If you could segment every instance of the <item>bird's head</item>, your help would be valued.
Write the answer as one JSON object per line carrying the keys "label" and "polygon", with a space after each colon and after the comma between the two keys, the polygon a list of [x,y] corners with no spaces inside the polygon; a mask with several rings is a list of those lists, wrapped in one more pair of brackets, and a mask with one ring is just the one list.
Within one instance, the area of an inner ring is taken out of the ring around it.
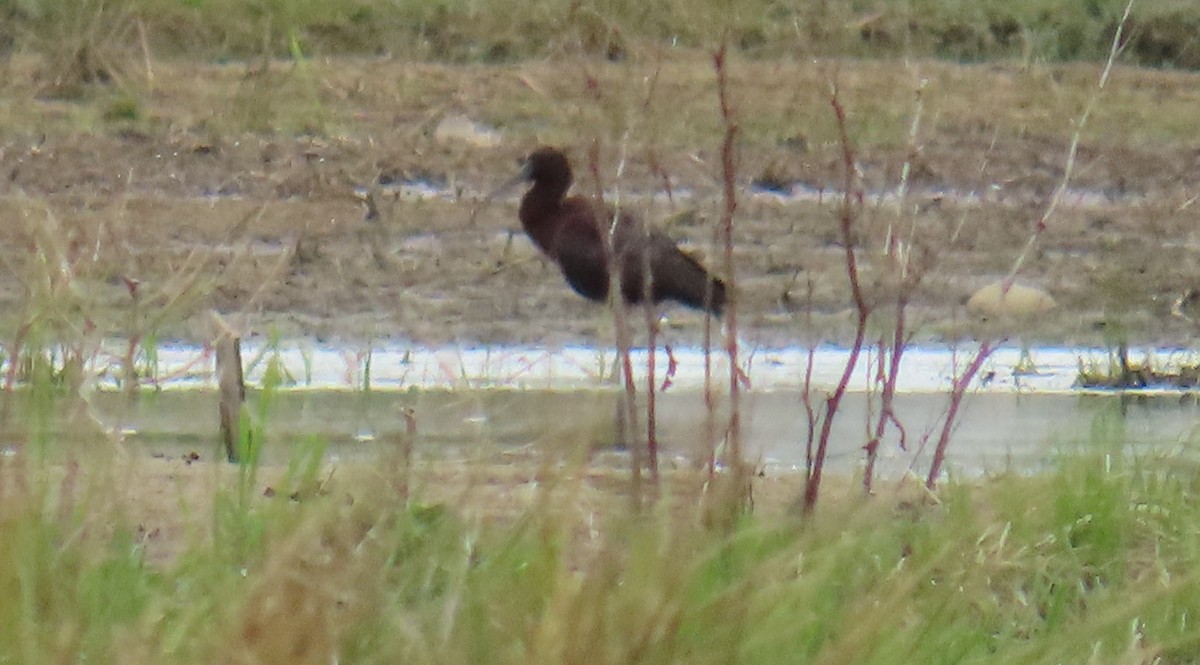
{"label": "bird's head", "polygon": [[551,147],[540,147],[529,155],[525,160],[522,167],[522,178],[535,183],[565,190],[572,183],[572,172],[568,159],[561,150]]}
{"label": "bird's head", "polygon": [[524,182],[532,182],[553,189],[560,190],[560,195],[568,189],[572,181],[572,174],[569,162],[561,150],[550,147],[540,147],[521,161],[520,171],[515,177],[501,185],[484,198],[488,202],[505,195],[515,187]]}

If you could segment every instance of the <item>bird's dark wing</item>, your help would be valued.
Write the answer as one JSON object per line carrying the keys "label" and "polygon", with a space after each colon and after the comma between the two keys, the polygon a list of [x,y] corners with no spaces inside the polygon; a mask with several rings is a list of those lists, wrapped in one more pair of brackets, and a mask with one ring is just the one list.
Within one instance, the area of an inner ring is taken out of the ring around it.
{"label": "bird's dark wing", "polygon": [[660,230],[654,228],[650,233],[647,249],[651,253],[650,262],[653,279],[653,301],[673,300],[691,308],[709,311],[716,315],[722,314],[726,299],[726,287],[722,281],[713,277],[696,259],[682,251],[669,236]]}
{"label": "bird's dark wing", "polygon": [[651,298],[652,302],[674,301],[689,307],[709,311],[720,316],[726,300],[725,286],[720,280],[713,278],[699,262],[679,249],[674,241],[662,229],[652,226],[648,229],[633,216],[622,215],[615,242],[622,268],[622,290],[625,301],[633,303],[641,302],[645,296],[643,276],[648,265],[652,275]]}
{"label": "bird's dark wing", "polygon": [[572,289],[586,298],[597,301],[605,300],[608,293],[609,280],[607,261],[602,240],[591,212],[591,208],[586,200],[573,198],[566,201],[565,211],[570,214],[565,215],[554,237],[551,255]]}

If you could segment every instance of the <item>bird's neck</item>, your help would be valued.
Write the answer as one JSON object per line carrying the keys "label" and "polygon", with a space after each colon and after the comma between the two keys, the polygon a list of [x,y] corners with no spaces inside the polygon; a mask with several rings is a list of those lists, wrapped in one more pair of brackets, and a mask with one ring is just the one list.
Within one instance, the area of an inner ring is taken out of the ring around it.
{"label": "bird's neck", "polygon": [[538,182],[523,196],[519,210],[519,218],[525,231],[544,251],[548,251],[550,241],[554,232],[554,226],[558,211],[561,209],[565,195],[570,186],[569,181],[565,183],[550,183]]}

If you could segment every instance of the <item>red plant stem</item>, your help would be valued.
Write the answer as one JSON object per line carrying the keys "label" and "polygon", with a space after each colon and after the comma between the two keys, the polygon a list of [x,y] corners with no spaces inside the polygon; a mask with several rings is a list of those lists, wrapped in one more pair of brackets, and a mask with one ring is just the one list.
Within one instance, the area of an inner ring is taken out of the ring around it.
{"label": "red plant stem", "polygon": [[721,153],[724,207],[722,212],[720,228],[724,254],[724,270],[728,288],[725,318],[726,350],[730,364],[729,375],[729,388],[730,410],[727,454],[731,467],[740,473],[743,463],[741,436],[740,390],[741,378],[738,368],[738,358],[736,290],[733,249],[733,221],[737,206],[735,148],[740,127],[729,97],[726,61],[727,43],[723,41],[721,47],[713,56],[714,67],[716,71],[719,102],[724,131]]}
{"label": "red plant stem", "polygon": [[826,400],[826,409],[817,443],[817,449],[809,469],[802,506],[804,514],[811,513],[815,507],[819,492],[833,421],[854,371],[863,347],[870,310],[860,283],[853,234],[856,208],[861,208],[863,195],[855,183],[855,159],[846,128],[846,117],[835,85],[830,100],[836,117],[843,154],[843,164],[845,171],[844,191],[840,217],[841,238],[845,254],[845,264],[856,312],[856,324],[854,340],[842,374],[833,392]]}
{"label": "red plant stem", "polygon": [[139,386],[136,368],[136,355],[140,341],[140,335],[134,332],[127,341],[126,351],[123,360],[124,387],[125,391],[128,395],[132,395],[136,393]]}
{"label": "red plant stem", "polygon": [[937,479],[944,464],[945,455],[957,414],[970,383],[994,349],[993,343],[985,340],[980,346],[962,374],[955,378],[953,382],[949,405],[934,453],[926,483],[926,487],[931,490],[935,487]]}
{"label": "red plant stem", "polygon": [[855,337],[842,375],[834,391],[826,401],[826,409],[817,443],[817,447],[809,473],[805,491],[803,507],[805,513],[810,513],[814,508],[819,495],[819,490],[833,421],[847,388],[862,349],[866,331],[866,317],[859,314]]}
{"label": "red plant stem", "polygon": [[[812,401],[811,386],[813,369],[815,362],[816,341],[810,338],[808,346],[805,369],[801,393],[801,401],[805,411],[807,428],[805,466],[806,471],[812,468],[817,421],[817,415]],[[812,330],[813,279],[809,275],[806,286],[805,313],[805,321],[806,329]]]}
{"label": "red plant stem", "polygon": [[[870,422],[872,410],[872,392],[868,389],[866,416],[867,421],[866,430],[867,441],[862,448],[865,452],[866,462],[862,483],[864,493],[868,495],[872,494],[872,488],[878,449],[882,439],[882,429],[881,425],[883,410],[883,399],[881,394],[880,417],[873,428]],[[872,384],[882,383],[886,385],[887,375],[887,370],[885,366],[888,351],[882,336],[876,343],[879,350],[876,362],[875,376],[873,380],[868,377],[868,382]]]}
{"label": "red plant stem", "polygon": [[801,396],[802,403],[805,408],[807,421],[806,456],[806,469],[812,469],[817,419],[816,412],[811,400],[811,384],[812,372],[815,359],[815,345],[810,345],[808,351]]}
{"label": "red plant stem", "polygon": [[[658,449],[656,411],[656,357],[658,327],[651,299],[647,298],[645,304],[648,343],[647,372],[647,440],[648,468],[653,485],[657,487],[659,480]],[[645,274],[650,274],[648,269]]]}
{"label": "red plant stem", "polygon": [[[653,297],[653,273],[650,252],[642,252],[642,274],[647,277],[642,281],[643,291],[642,295],[643,311],[647,333],[647,416],[646,427],[647,439],[646,446],[649,472],[653,486],[657,488],[659,484],[658,443],[657,436],[656,402],[657,398],[656,381],[657,315]],[[646,225],[642,227],[645,235],[645,242],[649,244],[650,234],[650,227]],[[614,259],[609,268],[615,273],[619,270]],[[615,232],[616,220],[612,227]]]}
{"label": "red plant stem", "polygon": [[705,405],[706,461],[708,479],[710,483],[714,478],[716,467],[716,452],[717,448],[716,427],[716,407],[712,374],[712,316],[706,316],[704,330],[704,401]]}
{"label": "red plant stem", "polygon": [[673,195],[673,187],[670,175],[662,166],[656,150],[652,150],[649,155],[649,165],[651,172],[657,176],[661,181],[669,204],[673,210],[675,203]]}
{"label": "red plant stem", "polygon": [[631,455],[631,487],[632,501],[639,510],[641,505],[643,459],[641,446],[630,440],[637,429],[636,424],[636,387],[633,376],[633,367],[627,337],[625,343],[621,344],[620,354],[622,370],[624,377],[624,398],[621,405],[622,409],[622,416],[620,420],[622,424],[620,435],[623,441],[628,445]]}
{"label": "red plant stem", "polygon": [[897,297],[896,321],[886,368],[883,367],[881,376],[883,383],[880,394],[880,409],[874,431],[864,448],[867,454],[867,461],[863,481],[863,490],[868,494],[872,492],[875,466],[877,461],[878,447],[882,440],[888,423],[894,424],[900,436],[899,446],[903,450],[907,450],[907,436],[906,431],[894,412],[894,400],[902,356],[907,345],[906,335],[906,309],[908,302],[908,296],[902,292]]}

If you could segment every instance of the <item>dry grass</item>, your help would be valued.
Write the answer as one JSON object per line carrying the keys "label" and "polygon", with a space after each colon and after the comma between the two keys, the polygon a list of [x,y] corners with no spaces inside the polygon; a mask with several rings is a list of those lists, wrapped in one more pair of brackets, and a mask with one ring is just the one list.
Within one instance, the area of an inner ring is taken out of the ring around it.
{"label": "dry grass", "polygon": [[[249,131],[303,132],[393,142],[418,139],[429,132],[444,113],[458,111],[502,129],[511,145],[528,146],[535,141],[572,144],[578,126],[591,127],[612,143],[629,130],[635,157],[652,145],[670,156],[685,146],[717,147],[721,129],[712,90],[713,81],[707,53],[676,49],[648,62],[612,63],[581,57],[534,60],[501,67],[415,63],[381,59],[343,58],[282,65],[268,74],[247,75],[246,64],[216,65],[174,60],[158,64],[152,81],[131,82],[127,88],[137,101],[137,125],[155,133],[209,131],[218,137]],[[1075,64],[1023,68],[1005,63],[965,66],[921,60],[908,67],[899,62],[778,59],[767,61],[731,58],[730,94],[743,102],[743,144],[752,156],[789,139],[805,143],[810,151],[836,157],[836,127],[825,102],[829,81],[836,78],[848,112],[850,132],[866,150],[902,146],[909,128],[913,94],[921,81],[929,114],[924,133],[930,136],[976,137],[976,141],[1031,135],[1066,143],[1072,119],[1081,111],[1095,83],[1095,65]],[[1092,148],[1139,148],[1190,139],[1188,120],[1197,99],[1192,74],[1119,67],[1105,98],[1082,138]],[[7,133],[121,129],[128,118],[103,119],[110,98],[102,88],[78,103],[63,103],[38,97],[36,60],[16,58],[10,62],[0,118]],[[29,114],[30,105],[44,112]]]}
{"label": "dry grass", "polygon": [[[601,143],[604,167],[614,163],[618,144],[629,150],[622,191],[692,190],[694,198],[635,203],[651,219],[679,212],[669,232],[697,248],[711,247],[717,204],[719,122],[708,55],[676,48],[656,58],[613,63],[584,56],[497,66],[431,64],[360,58],[304,61],[256,72],[252,66],[156,61],[153,79],[133,80],[116,92],[99,86],[72,103],[40,97],[36,59],[15,56],[0,104],[0,169],[7,177],[6,217],[47,209],[78,246],[97,249],[101,256],[78,279],[99,309],[120,304],[122,275],[139,279],[150,289],[166,288],[191,251],[200,250],[209,295],[158,328],[162,336],[204,337],[191,316],[210,308],[262,312],[260,331],[375,336],[386,330],[430,343],[508,339],[602,339],[593,319],[532,260],[503,265],[502,233],[516,225],[511,207],[497,203],[470,211],[475,201],[394,200],[378,183],[424,179],[471,196],[508,178],[517,157],[541,141],[583,149],[579,127]],[[834,126],[825,98],[830,79],[837,79],[867,191],[893,189],[907,160],[911,166],[909,187],[996,193],[976,207],[914,196],[915,245],[940,248],[941,267],[913,301],[916,328],[928,339],[956,339],[963,335],[961,299],[1008,270],[1039,204],[1058,183],[1071,126],[1095,85],[1095,66],[1032,66],[732,59],[729,84],[740,105],[739,171],[744,182],[764,179],[830,189],[839,183]],[[1179,342],[1189,331],[1162,320],[1170,302],[1200,277],[1188,272],[1197,209],[1187,180],[1195,142],[1187,132],[1196,98],[1193,74],[1118,68],[1086,130],[1074,182],[1082,189],[1114,196],[1111,207],[1060,210],[1026,276],[1048,288],[1068,313],[1029,337],[1098,344],[1101,329],[1124,328],[1132,338]],[[772,343],[795,339],[806,280],[812,277],[815,338],[844,338],[849,329],[834,218],[827,204],[781,205],[770,200],[742,197],[735,249],[747,325]],[[504,145],[490,151],[434,138],[437,121],[454,111],[498,129]],[[887,276],[872,247],[898,217],[886,204],[864,211],[861,236],[868,284]],[[22,272],[30,237],[7,225],[13,271]],[[908,136],[916,87],[923,80],[923,117],[914,155]],[[367,223],[361,190],[379,192],[380,224]],[[298,260],[278,273],[280,255],[294,250]],[[495,294],[525,293],[526,299],[496,299]]]}

